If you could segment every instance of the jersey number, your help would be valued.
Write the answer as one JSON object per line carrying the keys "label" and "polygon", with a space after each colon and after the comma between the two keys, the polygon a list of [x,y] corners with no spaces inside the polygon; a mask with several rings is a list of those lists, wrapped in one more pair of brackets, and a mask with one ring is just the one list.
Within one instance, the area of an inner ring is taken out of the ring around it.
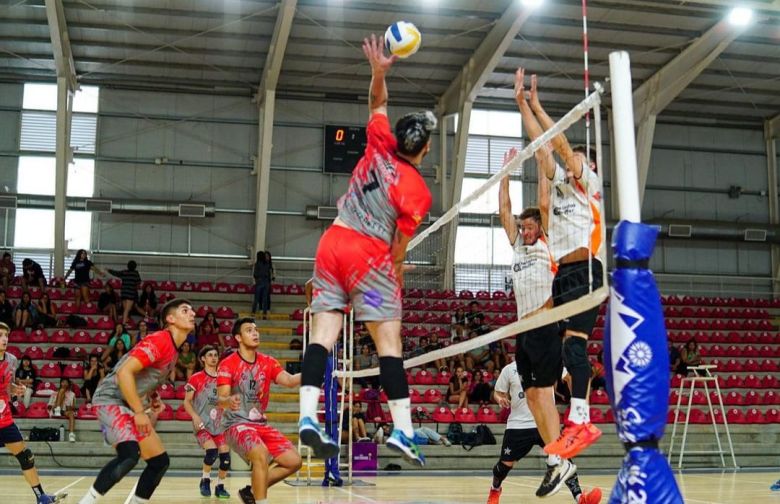
{"label": "jersey number", "polygon": [[363,193],[366,194],[370,192],[379,188],[379,182],[377,178],[375,173],[371,170],[370,175],[373,180],[372,182],[363,185],[362,188]]}

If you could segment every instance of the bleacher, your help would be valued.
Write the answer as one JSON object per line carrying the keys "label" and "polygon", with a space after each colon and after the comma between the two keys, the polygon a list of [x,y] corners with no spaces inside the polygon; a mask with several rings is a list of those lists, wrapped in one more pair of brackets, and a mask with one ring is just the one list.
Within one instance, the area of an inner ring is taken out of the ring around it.
{"label": "bleacher", "polygon": [[[669,336],[678,345],[695,336],[706,362],[715,364],[740,465],[765,465],[778,462],[779,457],[766,447],[775,443],[780,432],[780,335],[776,330],[775,316],[780,313],[780,301],[683,297],[670,296],[663,299]],[[81,363],[87,355],[103,350],[114,323],[98,314],[94,302],[80,306],[79,315],[88,321],[85,329],[16,330],[11,333],[9,352],[18,356],[29,355],[39,372],[40,382],[31,406],[17,422],[24,431],[34,426],[59,426],[65,419],[49,419],[45,408],[34,404],[45,404],[47,393],[56,388],[60,375],[72,378],[77,391],[81,386]],[[450,334],[450,314],[476,299],[490,326],[499,326],[515,319],[515,301],[503,293],[410,290],[405,293],[403,335],[415,345],[421,337],[435,333],[448,342]],[[407,370],[415,417],[445,433],[449,421],[460,421],[466,430],[479,423],[488,423],[500,443],[503,430],[502,413],[497,406],[465,408],[454,412],[439,403],[446,394],[449,375],[431,368]],[[214,312],[226,342],[233,342],[229,334],[235,315],[248,313],[253,289],[247,284],[160,281],[152,282],[161,298],[186,297],[194,303],[200,320],[209,311]],[[260,350],[286,363],[300,359],[300,351],[289,350],[289,341],[302,331],[303,286],[296,285],[273,285],[273,310],[267,320],[257,320],[262,341]],[[77,425],[78,444],[60,443],[34,448],[42,465],[55,465],[55,458],[64,465],[98,467],[112,456],[112,449],[104,446],[92,411],[80,397]],[[191,424],[182,407],[183,381],[160,390],[167,410],[157,427],[165,442],[177,456],[174,463],[179,468],[198,468],[202,455],[191,434]],[[605,432],[605,436],[577,462],[586,467],[618,466],[623,451],[614,434],[613,415],[604,391],[595,391],[591,398],[591,417]],[[483,467],[487,458],[495,458],[496,447],[478,447],[463,458],[459,449],[431,446],[426,448],[430,468]],[[268,418],[296,443],[297,394],[273,385]],[[691,450],[711,449],[713,442],[709,415],[704,413],[707,397],[697,389],[693,397]],[[50,288],[49,292],[63,318],[74,309],[72,288]],[[602,349],[604,305],[588,349],[593,357]],[[671,422],[680,377],[672,377],[669,418]],[[55,347],[68,346],[71,355],[69,359],[54,358]],[[688,463],[715,464],[714,456],[693,456]],[[380,393],[383,414],[368,423],[389,420],[385,396]],[[17,285],[7,291],[12,302],[18,302],[22,290]],[[91,286],[91,299],[96,300],[103,285],[96,279]],[[365,391],[355,390],[355,400],[368,401]],[[539,457],[528,459],[529,467],[541,467]],[[514,340],[504,340],[508,351],[514,351]],[[722,421],[723,412],[715,411],[716,421]],[[40,291],[31,288],[33,298],[40,297]],[[380,458],[391,454],[380,447]]]}

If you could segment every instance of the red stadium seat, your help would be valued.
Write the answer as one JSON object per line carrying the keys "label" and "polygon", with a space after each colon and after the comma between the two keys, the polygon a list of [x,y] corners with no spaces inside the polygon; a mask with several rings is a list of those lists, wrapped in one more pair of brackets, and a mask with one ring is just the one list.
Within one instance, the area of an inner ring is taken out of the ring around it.
{"label": "red stadium seat", "polygon": [[62,373],[63,378],[76,379],[81,379],[83,376],[83,365],[76,363],[71,363],[66,365]]}
{"label": "red stadium seat", "polygon": [[165,421],[174,419],[174,412],[170,404],[164,404],[164,409],[158,416],[158,420]]}
{"label": "red stadium seat", "polygon": [[58,312],[65,315],[74,314],[77,312],[75,303],[71,301],[66,302],[61,304],[58,308]]}
{"label": "red stadium seat", "polygon": [[692,397],[692,403],[696,405],[702,405],[707,404],[707,398],[705,394],[701,391],[699,390],[694,390]]}
{"label": "red stadium seat", "polygon": [[428,422],[432,421],[431,413],[426,407],[417,405],[413,408],[411,412],[413,420],[419,422]]}
{"label": "red stadium seat", "polygon": [[[219,333],[231,335],[233,324],[233,321],[229,320],[224,320],[219,323]],[[301,335],[302,333],[302,326],[301,328]]]}
{"label": "red stadium seat", "polygon": [[768,389],[780,389],[780,380],[776,377],[772,375],[766,375],[761,381],[761,388]]}
{"label": "red stadium seat", "polygon": [[726,418],[729,424],[745,424],[745,416],[741,410],[737,408],[730,408],[727,412]]}
{"label": "red stadium seat", "polygon": [[72,342],[79,344],[86,344],[90,342],[91,338],[89,332],[82,330],[78,330],[73,335]]}
{"label": "red stadium seat", "polygon": [[725,388],[742,388],[744,381],[740,376],[736,375],[730,375],[725,382]]}
{"label": "red stadium seat", "polygon": [[597,424],[607,423],[605,416],[601,409],[593,407],[592,406],[589,410],[590,419],[592,423]]}
{"label": "red stadium seat", "polygon": [[70,347],[70,354],[71,358],[82,360],[86,359],[88,354],[87,350],[85,348],[78,346]]}
{"label": "red stadium seat", "polygon": [[432,420],[437,423],[450,423],[455,421],[455,418],[451,410],[446,407],[442,406],[435,409],[432,414]]}
{"label": "red stadium seat", "polygon": [[610,408],[608,408],[604,416],[605,423],[614,423],[615,419],[613,410]]}
{"label": "red stadium seat", "polygon": [[430,403],[437,404],[442,400],[443,396],[440,390],[431,388],[424,392],[424,399],[426,403]]}
{"label": "red stadium seat", "polygon": [[750,389],[761,388],[761,380],[756,375],[750,374],[744,378],[742,387]]}
{"label": "red stadium seat", "polygon": [[34,396],[39,397],[48,397],[52,395],[57,393],[58,385],[53,382],[49,382],[41,381],[37,384]]}
{"label": "red stadium seat", "polygon": [[195,284],[189,281],[184,281],[186,282],[181,283],[178,288],[177,290],[185,292],[191,292],[195,290]]}
{"label": "red stadium seat", "polygon": [[235,290],[234,286],[228,283],[224,282],[219,282],[215,284],[214,288],[214,292],[223,293],[231,293]]}
{"label": "red stadium seat", "polygon": [[437,374],[435,378],[435,381],[437,385],[448,385],[449,381],[453,374],[446,370],[443,370]]}
{"label": "red stadium seat", "polygon": [[61,367],[57,363],[49,362],[42,366],[39,371],[39,376],[45,378],[59,378],[62,376],[62,372]]}
{"label": "red stadium seat", "polygon": [[745,423],[750,424],[762,424],[767,423],[766,419],[761,411],[755,408],[750,408],[745,416]]}
{"label": "red stadium seat", "polygon": [[96,304],[91,302],[88,302],[81,305],[79,310],[79,314],[86,315],[94,315],[98,313],[98,308]]}
{"label": "red stadium seat", "polygon": [[762,399],[762,404],[769,405],[776,405],[780,404],[780,394],[772,390],[768,390],[764,395]]}
{"label": "red stadium seat", "polygon": [[433,374],[429,371],[424,369],[417,372],[414,377],[414,383],[420,385],[431,385],[435,383],[435,378]]}
{"label": "red stadium seat", "polygon": [[165,400],[170,399],[174,399],[175,397],[174,387],[169,384],[162,384],[157,390],[161,399]]}
{"label": "red stadium seat", "polygon": [[9,340],[18,343],[23,343],[28,342],[28,335],[24,329],[13,329],[9,335]]}
{"label": "red stadium seat", "polygon": [[16,346],[11,345],[7,345],[6,352],[10,354],[15,356],[19,360],[22,356],[22,352],[20,348]]}
{"label": "red stadium seat", "polygon": [[604,390],[599,389],[592,392],[590,396],[590,402],[593,404],[609,404],[609,398]]}
{"label": "red stadium seat", "polygon": [[49,418],[49,414],[46,402],[36,402],[29,405],[30,406],[25,413],[25,417],[28,418],[38,419]]}
{"label": "red stadium seat", "polygon": [[723,401],[725,405],[744,405],[744,400],[743,396],[739,393],[735,391],[731,391],[723,396]]}
{"label": "red stadium seat", "polygon": [[94,344],[104,345],[108,344],[111,336],[109,332],[105,330],[102,330],[95,333],[92,337],[90,342]]}
{"label": "red stadium seat", "polygon": [[33,360],[38,360],[43,359],[44,353],[40,346],[30,346],[25,350],[24,355],[28,356]]}
{"label": "red stadium seat", "polygon": [[198,283],[195,287],[195,291],[200,292],[213,292],[214,288],[214,286],[211,282],[205,281],[203,281]]}
{"label": "red stadium seat", "polygon": [[760,363],[760,371],[772,373],[780,372],[780,368],[775,360],[765,359]]}
{"label": "red stadium seat", "polygon": [[109,316],[103,316],[96,319],[94,326],[95,328],[100,330],[111,331],[115,328],[115,323]]}
{"label": "red stadium seat", "polygon": [[94,406],[90,403],[83,403],[78,409],[76,415],[78,419],[83,420],[92,420],[97,419],[97,412]]}
{"label": "red stadium seat", "polygon": [[38,329],[33,331],[28,338],[29,343],[48,343],[48,335],[46,331],[42,329]]}
{"label": "red stadium seat", "polygon": [[476,414],[471,409],[467,407],[457,409],[454,414],[455,418],[455,421],[462,423],[477,423]]}
{"label": "red stadium seat", "polygon": [[185,397],[186,393],[185,384],[181,384],[175,387],[174,392],[174,398],[178,400],[183,400]]}
{"label": "red stadium seat", "polygon": [[765,418],[767,423],[780,423],[780,411],[776,408],[771,408],[766,411]]}
{"label": "red stadium seat", "polygon": [[469,299],[474,299],[474,293],[468,290],[461,290],[458,295],[459,300],[460,299],[466,299],[471,300]]}
{"label": "red stadium seat", "polygon": [[235,317],[235,313],[233,309],[225,305],[219,307],[216,311],[215,316],[216,318],[225,319],[231,319]]}
{"label": "red stadium seat", "polygon": [[423,397],[419,392],[419,391],[413,388],[410,388],[409,392],[410,402],[414,404],[424,403],[424,399]]}
{"label": "red stadium seat", "polygon": [[168,292],[169,291],[173,291],[177,290],[175,282],[174,282],[170,280],[166,280],[161,282],[158,286],[156,290]]}
{"label": "red stadium seat", "polygon": [[701,409],[695,408],[691,408],[689,415],[689,423],[698,424],[704,424],[708,422],[707,416],[705,414]]}
{"label": "red stadium seat", "polygon": [[181,421],[190,421],[193,419],[192,418],[189,413],[187,413],[186,409],[185,409],[183,404],[179,406],[175,412],[175,419]]}
{"label": "red stadium seat", "polygon": [[756,360],[752,359],[749,359],[744,363],[743,368],[744,371],[754,373],[759,371],[760,369],[760,365]]}
{"label": "red stadium seat", "polygon": [[205,305],[201,305],[196,311],[196,316],[200,318],[204,318],[208,313],[212,312],[213,314],[214,310],[211,306]]}
{"label": "red stadium seat", "polygon": [[744,405],[756,405],[761,403],[763,397],[759,393],[754,390],[749,390],[745,395]]}
{"label": "red stadium seat", "polygon": [[497,413],[491,408],[487,407],[482,407],[478,409],[476,420],[480,423],[499,423],[499,417]]}
{"label": "red stadium seat", "polygon": [[50,339],[50,343],[69,343],[71,340],[71,336],[67,331],[62,329],[58,329],[51,334]]}

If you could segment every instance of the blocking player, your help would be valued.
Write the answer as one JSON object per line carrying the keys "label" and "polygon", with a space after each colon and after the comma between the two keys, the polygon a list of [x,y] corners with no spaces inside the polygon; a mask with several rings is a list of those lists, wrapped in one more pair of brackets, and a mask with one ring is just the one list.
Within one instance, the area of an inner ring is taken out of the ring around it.
{"label": "blocking player", "polygon": [[163,306],[160,316],[164,329],[150,334],[134,346],[117,364],[96,389],[92,402],[95,407],[106,441],[115,448],[117,456],[102,468],[91,488],[81,500],[79,504],[94,504],[135,467],[140,457],[146,461],[146,466],[140,476],[130,504],[140,504],[148,502],[169,467],[169,457],[162,442],[154,429],[153,420],[147,413],[145,401],[150,400],[159,386],[166,382],[178,359],[178,349],[195,327],[195,313],[190,302],[184,299],[174,299]]}
{"label": "blocking player", "polygon": [[[575,300],[603,286],[603,269],[598,257],[602,246],[601,197],[601,183],[595,163],[587,158],[584,148],[572,149],[563,133],[552,139],[554,150],[564,161],[565,168],[551,161],[540,165],[549,184],[550,209],[548,230],[550,250],[559,266],[553,283],[553,302],[556,307]],[[560,437],[545,447],[545,452],[567,458],[573,457],[596,441],[602,432],[590,422],[587,396],[591,371],[586,351],[587,341],[593,329],[598,313],[597,306],[570,317],[565,323],[562,351],[563,362],[572,377],[572,396],[570,413]],[[524,87],[524,70],[519,68],[515,78],[515,93],[526,130],[531,138],[535,139],[554,124],[539,102],[535,75],[531,77],[530,106],[526,97]]]}
{"label": "blocking player", "polygon": [[[268,425],[265,412],[269,399],[270,385],[275,383],[284,387],[292,388],[300,385],[301,374],[292,375],[283,370],[281,364],[275,359],[257,351],[260,342],[254,318],[240,318],[234,324],[232,333],[239,345],[238,350],[224,359],[218,366],[217,379],[218,404],[224,409],[221,424],[227,444],[243,459],[252,465],[251,484],[238,492],[243,504],[267,504],[267,494],[268,488],[299,470],[302,464],[301,457],[288,439],[279,431]],[[276,466],[269,467],[272,460]]]}
{"label": "blocking player", "polygon": [[26,386],[15,383],[15,375],[19,360],[13,355],[7,352],[10,328],[7,324],[0,322],[0,446],[5,446],[11,455],[15,457],[20,465],[24,478],[31,487],[38,504],[48,504],[57,502],[64,498],[67,494],[52,495],[46,494],[43,489],[34,462],[34,456],[30,449],[26,447],[22,435],[13,420],[11,409],[11,396],[24,396]]}
{"label": "blocking player", "polygon": [[408,385],[403,366],[401,336],[401,295],[406,249],[412,236],[431,205],[431,195],[419,170],[421,162],[430,149],[430,136],[437,123],[433,114],[427,111],[408,114],[398,119],[393,135],[387,114],[388,94],[384,76],[398,57],[384,55],[381,41],[373,35],[363,43],[363,50],[371,66],[372,76],[369,92],[370,116],[367,127],[367,148],[355,167],[346,193],[338,201],[339,216],[320,240],[315,258],[312,309],[314,314],[311,338],[303,359],[299,430],[301,441],[313,449],[315,456],[326,459],[336,455],[340,447],[318,425],[316,411],[328,355],[341,331],[342,312],[350,302],[357,321],[364,322],[375,343],[379,357],[380,382],[388,397],[388,403],[395,428],[386,445],[414,464],[424,465],[424,456],[413,442],[414,432],[411,417]]}
{"label": "blocking player", "polygon": [[[512,275],[517,307],[518,320],[529,317],[553,307],[552,286],[557,266],[550,252],[544,230],[548,220],[549,194],[542,166],[549,162],[552,154],[546,147],[536,151],[538,175],[538,207],[525,208],[516,220],[513,216],[509,191],[509,177],[503,177],[499,187],[499,216],[513,250]],[[539,434],[546,444],[554,442],[560,436],[560,419],[555,405],[553,388],[561,374],[562,364],[560,326],[555,322],[517,335],[515,360],[518,364],[525,396]],[[537,497],[545,497],[555,494],[577,469],[569,460],[552,454],[547,457],[547,472],[536,493]],[[504,165],[518,153],[512,148],[504,157]]]}
{"label": "blocking player", "polygon": [[[545,443],[536,425],[530,409],[521,383],[521,379],[516,362],[512,362],[503,368],[495,384],[494,397],[501,407],[511,407],[504,434],[500,458],[493,469],[493,482],[490,489],[487,504],[499,504],[503,481],[511,470],[516,462],[525,457],[534,446],[544,447]],[[599,504],[603,493],[598,487],[585,494],[581,489],[575,467],[572,463],[573,472],[558,484],[559,488],[565,482],[577,504]],[[552,391],[547,392],[552,395]]]}
{"label": "blocking player", "polygon": [[185,387],[185,397],[183,403],[184,408],[192,418],[193,428],[200,447],[206,451],[203,463],[202,477],[199,485],[201,496],[206,497],[211,497],[211,472],[212,466],[219,458],[219,466],[218,477],[214,490],[215,497],[222,499],[229,499],[230,495],[223,485],[230,467],[230,450],[224,439],[223,430],[220,424],[222,410],[217,403],[217,368],[219,361],[219,352],[217,348],[207,344],[199,351],[198,356],[202,369],[191,376]]}

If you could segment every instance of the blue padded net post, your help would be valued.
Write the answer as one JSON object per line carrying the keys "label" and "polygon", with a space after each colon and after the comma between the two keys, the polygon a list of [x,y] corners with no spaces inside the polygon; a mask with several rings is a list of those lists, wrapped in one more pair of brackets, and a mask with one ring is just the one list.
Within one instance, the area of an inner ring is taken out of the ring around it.
{"label": "blue padded net post", "polygon": [[[338,379],[334,376],[334,372],[337,366],[340,345],[336,344],[328,357],[327,361],[324,385],[325,399],[325,425],[326,431],[330,437],[338,443],[340,443],[338,387]],[[339,454],[325,461],[325,472],[322,486],[343,486],[343,481],[340,476],[339,461]]]}
{"label": "blue padded net post", "polygon": [[640,502],[650,504],[682,504],[683,500],[670,467],[658,447],[666,424],[670,383],[666,333],[660,297],[654,277],[648,266],[657,235],[657,229],[640,223],[621,221],[616,228],[612,240],[615,268],[611,275],[612,282],[604,347],[608,391],[617,426],[618,435],[627,450],[616,483],[609,500],[609,504],[618,504]]}

